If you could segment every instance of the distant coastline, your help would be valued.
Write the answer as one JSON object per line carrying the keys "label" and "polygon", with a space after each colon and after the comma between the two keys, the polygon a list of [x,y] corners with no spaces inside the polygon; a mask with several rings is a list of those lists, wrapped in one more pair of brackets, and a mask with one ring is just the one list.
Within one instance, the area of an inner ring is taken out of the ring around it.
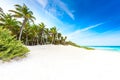
{"label": "distant coastline", "polygon": [[97,49],[106,50],[115,51],[120,52],[120,46],[89,46],[89,47]]}

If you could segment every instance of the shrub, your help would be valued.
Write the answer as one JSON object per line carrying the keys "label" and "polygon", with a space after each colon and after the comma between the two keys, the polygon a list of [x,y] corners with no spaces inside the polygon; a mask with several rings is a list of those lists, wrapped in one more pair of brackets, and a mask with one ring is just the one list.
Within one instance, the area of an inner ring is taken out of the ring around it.
{"label": "shrub", "polygon": [[9,30],[5,29],[4,29],[0,27],[0,59],[4,61],[8,61],[14,58],[19,57],[25,56],[26,53],[30,51],[19,41],[14,38],[14,36],[11,36],[11,32]]}
{"label": "shrub", "polygon": [[70,41],[68,41],[67,40],[66,45],[71,45],[79,48],[83,48],[89,50],[94,50],[94,48],[92,48],[85,46],[81,46],[77,44]]}

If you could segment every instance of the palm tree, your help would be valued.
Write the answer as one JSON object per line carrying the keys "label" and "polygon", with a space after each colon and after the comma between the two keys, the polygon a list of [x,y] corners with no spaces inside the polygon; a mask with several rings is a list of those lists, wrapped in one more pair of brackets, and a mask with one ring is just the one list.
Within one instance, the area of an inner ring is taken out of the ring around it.
{"label": "palm tree", "polygon": [[33,41],[33,45],[36,45],[37,44],[38,46],[39,42],[39,35],[38,37],[39,33],[39,27],[37,25],[33,25],[29,28],[31,28],[31,30]]}
{"label": "palm tree", "polygon": [[24,43],[26,44],[24,45],[29,45],[28,40],[30,33],[30,24],[31,23],[27,22],[23,30],[23,35],[22,35]]}
{"label": "palm tree", "polygon": [[2,8],[0,6],[0,14],[3,13],[4,13]]}
{"label": "palm tree", "polygon": [[63,40],[63,44],[65,45],[67,37],[66,35]]}
{"label": "palm tree", "polygon": [[51,28],[50,29],[50,33],[52,36],[52,44],[55,44],[57,34],[57,30],[55,26]]}
{"label": "palm tree", "polygon": [[19,40],[21,40],[22,32],[24,27],[28,20],[29,21],[35,22],[32,20],[36,18],[33,16],[33,12],[30,10],[29,9],[24,3],[23,6],[16,4],[15,7],[16,10],[9,10],[9,11],[14,13],[14,15],[12,16],[19,18],[23,18],[22,26],[21,27],[19,36]]}
{"label": "palm tree", "polygon": [[43,23],[39,24],[40,30],[40,36],[39,34],[41,41],[40,39],[40,44],[44,44],[45,42],[44,38],[45,40],[45,24],[42,22]]}
{"label": "palm tree", "polygon": [[60,40],[62,35],[63,34],[59,33],[58,33],[57,37],[58,35],[58,40]]}
{"label": "palm tree", "polygon": [[60,42],[62,35],[63,34],[59,33],[57,35],[58,41],[57,39],[58,43],[59,45],[60,43]]}
{"label": "palm tree", "polygon": [[45,41],[46,39],[45,43],[48,44],[49,44],[49,41],[48,40],[50,36],[49,31],[50,33],[49,28],[45,28]]}
{"label": "palm tree", "polygon": [[1,7],[0,8],[0,24],[1,26],[3,22],[4,23],[6,16],[6,15]]}
{"label": "palm tree", "polygon": [[18,31],[20,23],[20,22],[16,20],[16,19],[11,16],[13,15],[6,13],[8,14],[2,13],[0,15],[0,25],[4,27],[2,28],[6,28],[10,30],[13,34],[14,36],[15,34],[17,38],[19,32],[20,31]]}

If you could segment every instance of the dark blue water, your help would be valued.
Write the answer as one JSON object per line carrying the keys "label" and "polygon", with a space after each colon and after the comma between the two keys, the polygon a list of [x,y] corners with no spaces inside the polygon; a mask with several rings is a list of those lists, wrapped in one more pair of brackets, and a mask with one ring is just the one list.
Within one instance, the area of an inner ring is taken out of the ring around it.
{"label": "dark blue water", "polygon": [[91,48],[99,49],[106,50],[116,51],[120,52],[120,46],[91,46]]}

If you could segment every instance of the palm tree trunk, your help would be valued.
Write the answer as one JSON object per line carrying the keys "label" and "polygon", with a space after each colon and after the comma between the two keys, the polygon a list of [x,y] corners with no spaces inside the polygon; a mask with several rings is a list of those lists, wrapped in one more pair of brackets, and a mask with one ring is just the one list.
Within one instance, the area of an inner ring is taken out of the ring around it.
{"label": "palm tree trunk", "polygon": [[43,44],[43,32],[42,30],[41,37],[41,41],[40,42],[42,46]]}
{"label": "palm tree trunk", "polygon": [[26,35],[26,43],[24,44],[28,45],[28,35]]}
{"label": "palm tree trunk", "polygon": [[55,34],[53,34],[53,37],[52,44],[55,44]]}
{"label": "palm tree trunk", "polygon": [[41,35],[40,43],[42,46],[42,37]]}
{"label": "palm tree trunk", "polygon": [[53,34],[52,36],[52,40],[51,44],[53,44],[54,38]]}
{"label": "palm tree trunk", "polygon": [[39,45],[39,42],[37,38],[37,45]]}
{"label": "palm tree trunk", "polygon": [[23,23],[21,27],[19,36],[19,40],[21,40],[22,34],[23,29],[27,21],[26,17],[23,21]]}

